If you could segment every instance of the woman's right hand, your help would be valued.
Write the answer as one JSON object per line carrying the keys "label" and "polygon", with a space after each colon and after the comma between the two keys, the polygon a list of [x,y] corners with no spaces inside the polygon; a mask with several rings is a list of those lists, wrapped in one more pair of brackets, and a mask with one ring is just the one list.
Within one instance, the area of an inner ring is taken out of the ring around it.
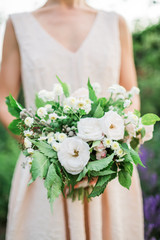
{"label": "woman's right hand", "polygon": [[[5,102],[5,98],[10,94],[16,99],[17,99],[19,92],[21,83],[20,58],[19,48],[18,45],[14,30],[13,23],[12,25],[11,19],[8,19],[5,32],[3,44],[2,58],[0,72],[0,120],[6,129],[7,129],[10,122],[15,118],[8,112],[8,108]],[[14,136],[19,142],[20,138],[14,135]]]}

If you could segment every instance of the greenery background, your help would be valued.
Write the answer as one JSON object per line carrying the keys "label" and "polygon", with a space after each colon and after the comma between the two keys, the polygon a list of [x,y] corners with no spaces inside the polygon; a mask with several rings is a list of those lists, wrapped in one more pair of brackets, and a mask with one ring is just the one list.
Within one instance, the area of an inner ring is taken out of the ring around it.
{"label": "greenery background", "polygon": [[[160,49],[160,23],[155,25],[147,27],[145,30],[134,33],[133,36],[134,53],[136,66],[138,77],[138,82],[141,92],[141,103],[142,113],[151,112],[158,114],[160,117]],[[0,192],[0,240],[4,239],[7,212],[8,200],[12,177],[15,165],[18,158],[19,152],[18,144],[16,142],[7,132],[1,124],[0,126]],[[148,178],[153,174],[153,173],[160,177],[160,160],[159,162],[160,150],[159,144],[160,140],[159,127],[158,125],[155,130],[155,139],[149,142],[144,147],[154,154],[148,155],[146,164],[148,169],[145,172]],[[148,182],[144,176],[144,171],[142,175],[140,168],[140,174],[144,198],[156,195],[160,189],[160,182],[159,177],[156,181],[154,188],[150,188]],[[160,234],[158,231],[157,225],[151,219],[151,224],[154,225],[154,231],[145,236],[146,240],[153,239],[151,240],[160,239]],[[145,231],[147,232],[150,225],[149,224],[148,220],[145,220]],[[160,211],[160,201],[158,205]],[[21,103],[22,101],[22,93],[21,95]]]}

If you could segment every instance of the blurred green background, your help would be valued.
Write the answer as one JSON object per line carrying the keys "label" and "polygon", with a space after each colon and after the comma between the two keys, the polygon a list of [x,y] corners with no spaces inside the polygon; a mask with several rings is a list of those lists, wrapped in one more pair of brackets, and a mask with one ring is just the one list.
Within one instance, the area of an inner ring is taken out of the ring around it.
{"label": "blurred green background", "polygon": [[[138,77],[138,82],[141,92],[141,107],[142,113],[150,112],[158,114],[160,117],[160,23],[155,25],[147,27],[144,31],[134,31],[133,36],[134,53],[136,66]],[[4,239],[8,200],[12,177],[15,165],[18,158],[19,153],[19,149],[17,144],[2,126],[0,124],[0,240]],[[160,180],[158,176],[160,176],[160,146],[159,148],[160,141],[159,126],[157,125],[155,129],[155,138],[151,141],[145,144],[145,146],[142,150],[142,158],[147,166],[146,170],[139,169],[144,197],[144,201],[148,201],[147,204],[153,201],[147,199],[153,198],[152,200],[158,201],[154,203],[155,207],[155,215],[159,209],[159,216],[160,214],[160,200],[155,198],[160,191]],[[147,217],[145,215],[145,230],[146,234],[145,238],[146,240],[153,239],[151,240],[160,239],[160,233],[156,221],[160,221],[154,218],[155,216]],[[154,187],[149,183],[154,183]],[[21,94],[21,103],[22,101],[22,92]],[[150,225],[152,225],[152,229],[150,229]]]}

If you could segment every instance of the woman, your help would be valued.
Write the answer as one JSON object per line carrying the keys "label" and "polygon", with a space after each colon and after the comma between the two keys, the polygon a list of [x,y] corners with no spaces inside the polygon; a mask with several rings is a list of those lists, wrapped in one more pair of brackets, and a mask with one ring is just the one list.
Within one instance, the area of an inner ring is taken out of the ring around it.
{"label": "woman", "polygon": [[[1,108],[0,119],[6,128],[12,119],[5,104],[5,97],[10,93],[17,98],[22,80],[24,92],[26,107],[33,106],[35,93],[41,89],[49,89],[56,80],[56,74],[64,81],[68,82],[71,86],[72,92],[81,86],[85,87],[89,76],[92,82],[99,81],[102,87],[102,96],[106,96],[106,88],[114,83],[119,83],[127,89],[137,85],[136,80],[136,75],[132,51],[132,41],[126,24],[123,18],[114,12],[97,11],[88,6],[84,0],[48,0],[46,4],[41,8],[31,13],[11,14],[8,20],[4,40],[2,63],[0,77],[0,104]],[[121,187],[117,180],[110,183],[102,196],[95,198],[88,204],[82,205],[80,201],[73,202],[69,199],[65,201],[61,195],[54,203],[54,212],[52,216],[45,190],[43,186],[43,182],[39,179],[28,187],[27,185],[30,178],[29,170],[21,167],[24,157],[20,155],[13,178],[9,206],[7,232],[7,240],[51,240],[63,240],[68,239],[75,240],[82,240],[86,239],[97,240],[143,240],[143,216],[141,191],[136,167],[134,170],[131,189],[129,191]],[[134,99],[134,108],[139,108],[139,98]]]}

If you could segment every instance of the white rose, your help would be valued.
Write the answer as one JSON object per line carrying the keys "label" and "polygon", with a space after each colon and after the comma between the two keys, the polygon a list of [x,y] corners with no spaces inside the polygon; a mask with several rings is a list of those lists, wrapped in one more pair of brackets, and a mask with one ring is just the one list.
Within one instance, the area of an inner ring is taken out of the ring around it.
{"label": "white rose", "polygon": [[40,107],[37,111],[37,115],[41,118],[45,117],[47,115],[47,111],[46,108],[42,107]]}
{"label": "white rose", "polygon": [[31,141],[27,138],[24,139],[24,144],[25,148],[31,148],[32,146],[32,145]]}
{"label": "white rose", "polygon": [[61,85],[57,83],[55,84],[54,85],[53,91],[55,96],[59,96],[63,94],[63,89]]}
{"label": "white rose", "polygon": [[84,168],[87,164],[90,158],[90,156],[89,145],[78,137],[69,137],[71,138],[66,138],[61,144],[60,150],[58,152],[58,158],[61,164],[66,170],[69,173],[75,175],[80,173]]}
{"label": "white rose", "polygon": [[30,127],[31,127],[34,121],[34,119],[30,117],[26,117],[24,121],[25,125],[26,125]]}
{"label": "white rose", "polygon": [[119,140],[124,138],[124,121],[122,117],[120,115],[113,111],[108,111],[110,112],[105,113],[104,117],[101,118],[101,121],[100,121],[103,133],[109,138],[113,140]]}
{"label": "white rose", "polygon": [[143,144],[145,141],[148,141],[152,139],[153,137],[154,125],[143,125],[143,126],[145,129],[145,135],[142,139]]}
{"label": "white rose", "polygon": [[100,119],[94,118],[82,118],[84,119],[80,119],[80,120],[77,124],[78,131],[77,136],[81,138],[86,141],[92,141],[101,140],[103,138],[102,131],[100,124]]}

